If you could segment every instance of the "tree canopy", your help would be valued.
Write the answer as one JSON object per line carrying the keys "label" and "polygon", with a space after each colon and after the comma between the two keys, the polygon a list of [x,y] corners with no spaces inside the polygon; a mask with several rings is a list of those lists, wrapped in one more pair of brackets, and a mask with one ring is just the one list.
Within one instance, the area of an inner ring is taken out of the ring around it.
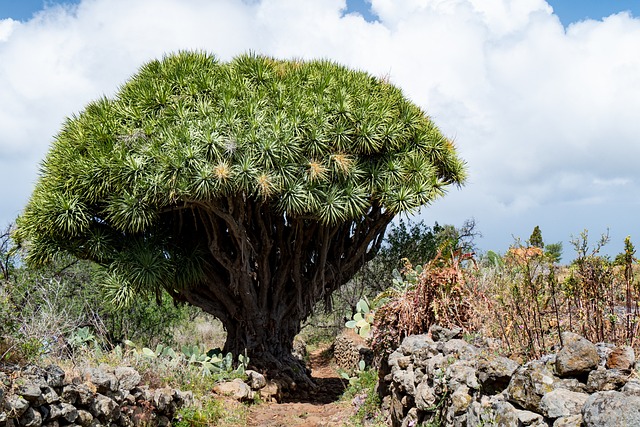
{"label": "tree canopy", "polygon": [[289,294],[297,295],[297,319],[307,316],[313,302],[346,281],[379,248],[386,225],[399,212],[413,212],[442,195],[448,186],[463,184],[466,168],[452,144],[420,108],[405,98],[400,89],[383,79],[324,60],[281,60],[249,53],[224,63],[206,52],[180,52],[146,64],[111,98],[98,99],[64,123],[41,167],[40,178],[28,204],[18,221],[17,240],[28,247],[28,261],[42,265],[63,252],[94,261],[109,271],[105,279],[116,301],[125,301],[134,293],[165,288],[177,298],[183,298],[224,319],[238,318],[239,313]]}

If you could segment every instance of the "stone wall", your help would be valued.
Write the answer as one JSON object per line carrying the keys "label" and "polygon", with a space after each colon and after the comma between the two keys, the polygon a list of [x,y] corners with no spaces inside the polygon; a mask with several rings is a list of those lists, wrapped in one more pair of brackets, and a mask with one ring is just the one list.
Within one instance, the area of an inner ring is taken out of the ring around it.
{"label": "stone wall", "polygon": [[589,426],[607,427],[640,426],[640,381],[635,370],[635,356],[632,348],[592,343],[575,334],[567,332],[562,334],[564,346],[555,354],[521,365],[486,348],[472,345],[459,338],[460,333],[435,326],[426,334],[407,337],[396,351],[388,357],[388,365],[381,373],[380,389],[383,395],[383,405],[389,412],[392,426],[416,426],[421,423],[433,425],[469,427],[490,426],[541,426],[568,427]]}
{"label": "stone wall", "polygon": [[145,386],[140,386],[141,376],[135,369],[129,367],[107,368],[88,368],[81,372],[81,376],[71,380],[66,378],[64,370],[55,365],[51,365],[43,369],[33,366],[23,369],[5,370],[0,373],[0,427],[56,427],[68,425],[77,425],[85,427],[114,426],[168,426],[178,408],[193,401],[192,393],[167,388],[152,390]]}

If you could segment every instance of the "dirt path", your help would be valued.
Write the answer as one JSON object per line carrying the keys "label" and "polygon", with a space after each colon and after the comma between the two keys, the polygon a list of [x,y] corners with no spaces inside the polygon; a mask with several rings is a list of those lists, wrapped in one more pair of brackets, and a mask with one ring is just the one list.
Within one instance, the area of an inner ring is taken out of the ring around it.
{"label": "dirt path", "polygon": [[312,376],[318,385],[317,389],[305,396],[297,398],[294,396],[287,399],[282,403],[266,403],[254,406],[250,410],[248,416],[248,426],[255,427],[342,427],[353,414],[354,410],[350,403],[339,400],[345,388],[345,384],[331,364],[331,358],[326,348],[314,351],[310,355],[310,364],[312,371]]}

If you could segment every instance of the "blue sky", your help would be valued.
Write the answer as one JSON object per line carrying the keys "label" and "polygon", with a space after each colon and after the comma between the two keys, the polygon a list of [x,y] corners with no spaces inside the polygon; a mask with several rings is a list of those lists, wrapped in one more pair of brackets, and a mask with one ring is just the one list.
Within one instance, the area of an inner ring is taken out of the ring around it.
{"label": "blue sky", "polygon": [[[640,18],[640,0],[546,0],[553,7],[554,12],[565,26],[571,23],[589,18],[598,20],[617,12],[628,11]],[[56,3],[78,4],[80,0],[0,0],[0,18],[12,18],[18,20],[27,20],[31,18],[34,12],[41,10],[45,4],[50,5]],[[347,10],[359,12],[366,20],[371,21],[376,19],[370,8],[370,3],[365,0],[347,0]]]}
{"label": "blue sky", "polygon": [[[640,0],[547,0],[547,3],[553,7],[554,12],[565,26],[575,22],[587,19],[592,19],[599,20],[612,14],[627,10],[635,16],[640,17]],[[375,20],[376,16],[372,14],[369,5],[371,3],[364,0],[347,0],[347,6],[348,10],[356,11],[369,21]]]}
{"label": "blue sky", "polygon": [[473,217],[484,237],[478,241],[481,250],[506,251],[516,238],[526,239],[538,224],[546,242],[564,242],[566,258],[573,257],[569,239],[588,228],[593,241],[608,228],[612,239],[608,253],[621,252],[625,235],[640,246],[640,167],[640,119],[640,0],[369,0],[191,0],[84,0],[60,6],[58,1],[0,0],[0,183],[0,227],[14,220],[26,203],[38,176],[38,167],[65,118],[82,110],[87,103],[103,95],[110,96],[146,61],[180,49],[205,49],[226,60],[249,50],[284,58],[327,58],[387,78],[430,115],[443,132],[452,138],[469,167],[470,182],[423,209],[417,217],[428,223],[459,225]]}
{"label": "blue sky", "polygon": [[635,17],[640,17],[640,1],[636,0],[546,0],[553,7],[554,12],[565,26],[573,22],[580,21],[588,18],[598,20],[617,12],[628,11]]}

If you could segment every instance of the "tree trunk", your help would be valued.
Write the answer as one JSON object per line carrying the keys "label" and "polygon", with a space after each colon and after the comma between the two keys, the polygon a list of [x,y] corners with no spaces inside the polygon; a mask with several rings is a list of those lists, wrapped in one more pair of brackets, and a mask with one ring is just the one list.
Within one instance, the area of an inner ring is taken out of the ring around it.
{"label": "tree trunk", "polygon": [[308,377],[310,373],[306,368],[303,361],[297,359],[292,355],[293,343],[294,338],[300,330],[300,320],[291,318],[284,319],[280,322],[272,321],[262,322],[248,316],[243,322],[225,325],[227,332],[227,340],[225,344],[224,352],[230,352],[234,354],[248,354],[250,358],[250,364],[263,371],[269,372],[271,377],[284,373],[297,382],[308,383]]}
{"label": "tree trunk", "polygon": [[319,301],[327,300],[334,291],[349,280],[363,264],[373,258],[380,247],[386,227],[393,216],[378,206],[372,206],[368,214],[358,219],[334,225],[324,225],[310,219],[286,217],[273,211],[268,205],[245,198],[228,199],[223,202],[193,206],[186,216],[179,212],[172,222],[180,225],[175,235],[180,237],[182,246],[206,248],[203,264],[204,279],[188,288],[172,290],[175,297],[187,301],[220,319],[228,333],[225,349],[237,355],[247,353],[251,364],[261,369],[284,371],[296,381],[308,382],[308,377],[303,365],[291,355],[295,335],[299,332],[301,322],[309,316]]}
{"label": "tree trunk", "polygon": [[[182,290],[181,295],[188,302],[219,318],[222,322],[227,334],[225,345],[223,349],[224,353],[230,352],[236,356],[242,354],[249,356],[249,364],[254,368],[266,373],[271,377],[278,377],[285,374],[299,384],[314,386],[310,379],[310,371],[306,369],[304,361],[295,358],[292,354],[294,337],[299,333],[303,318],[295,315],[299,313],[295,311],[287,314],[285,310],[279,309],[269,312],[265,310],[238,310],[233,317],[221,312],[214,298],[203,298],[202,289]],[[282,300],[282,306],[288,305]]]}

